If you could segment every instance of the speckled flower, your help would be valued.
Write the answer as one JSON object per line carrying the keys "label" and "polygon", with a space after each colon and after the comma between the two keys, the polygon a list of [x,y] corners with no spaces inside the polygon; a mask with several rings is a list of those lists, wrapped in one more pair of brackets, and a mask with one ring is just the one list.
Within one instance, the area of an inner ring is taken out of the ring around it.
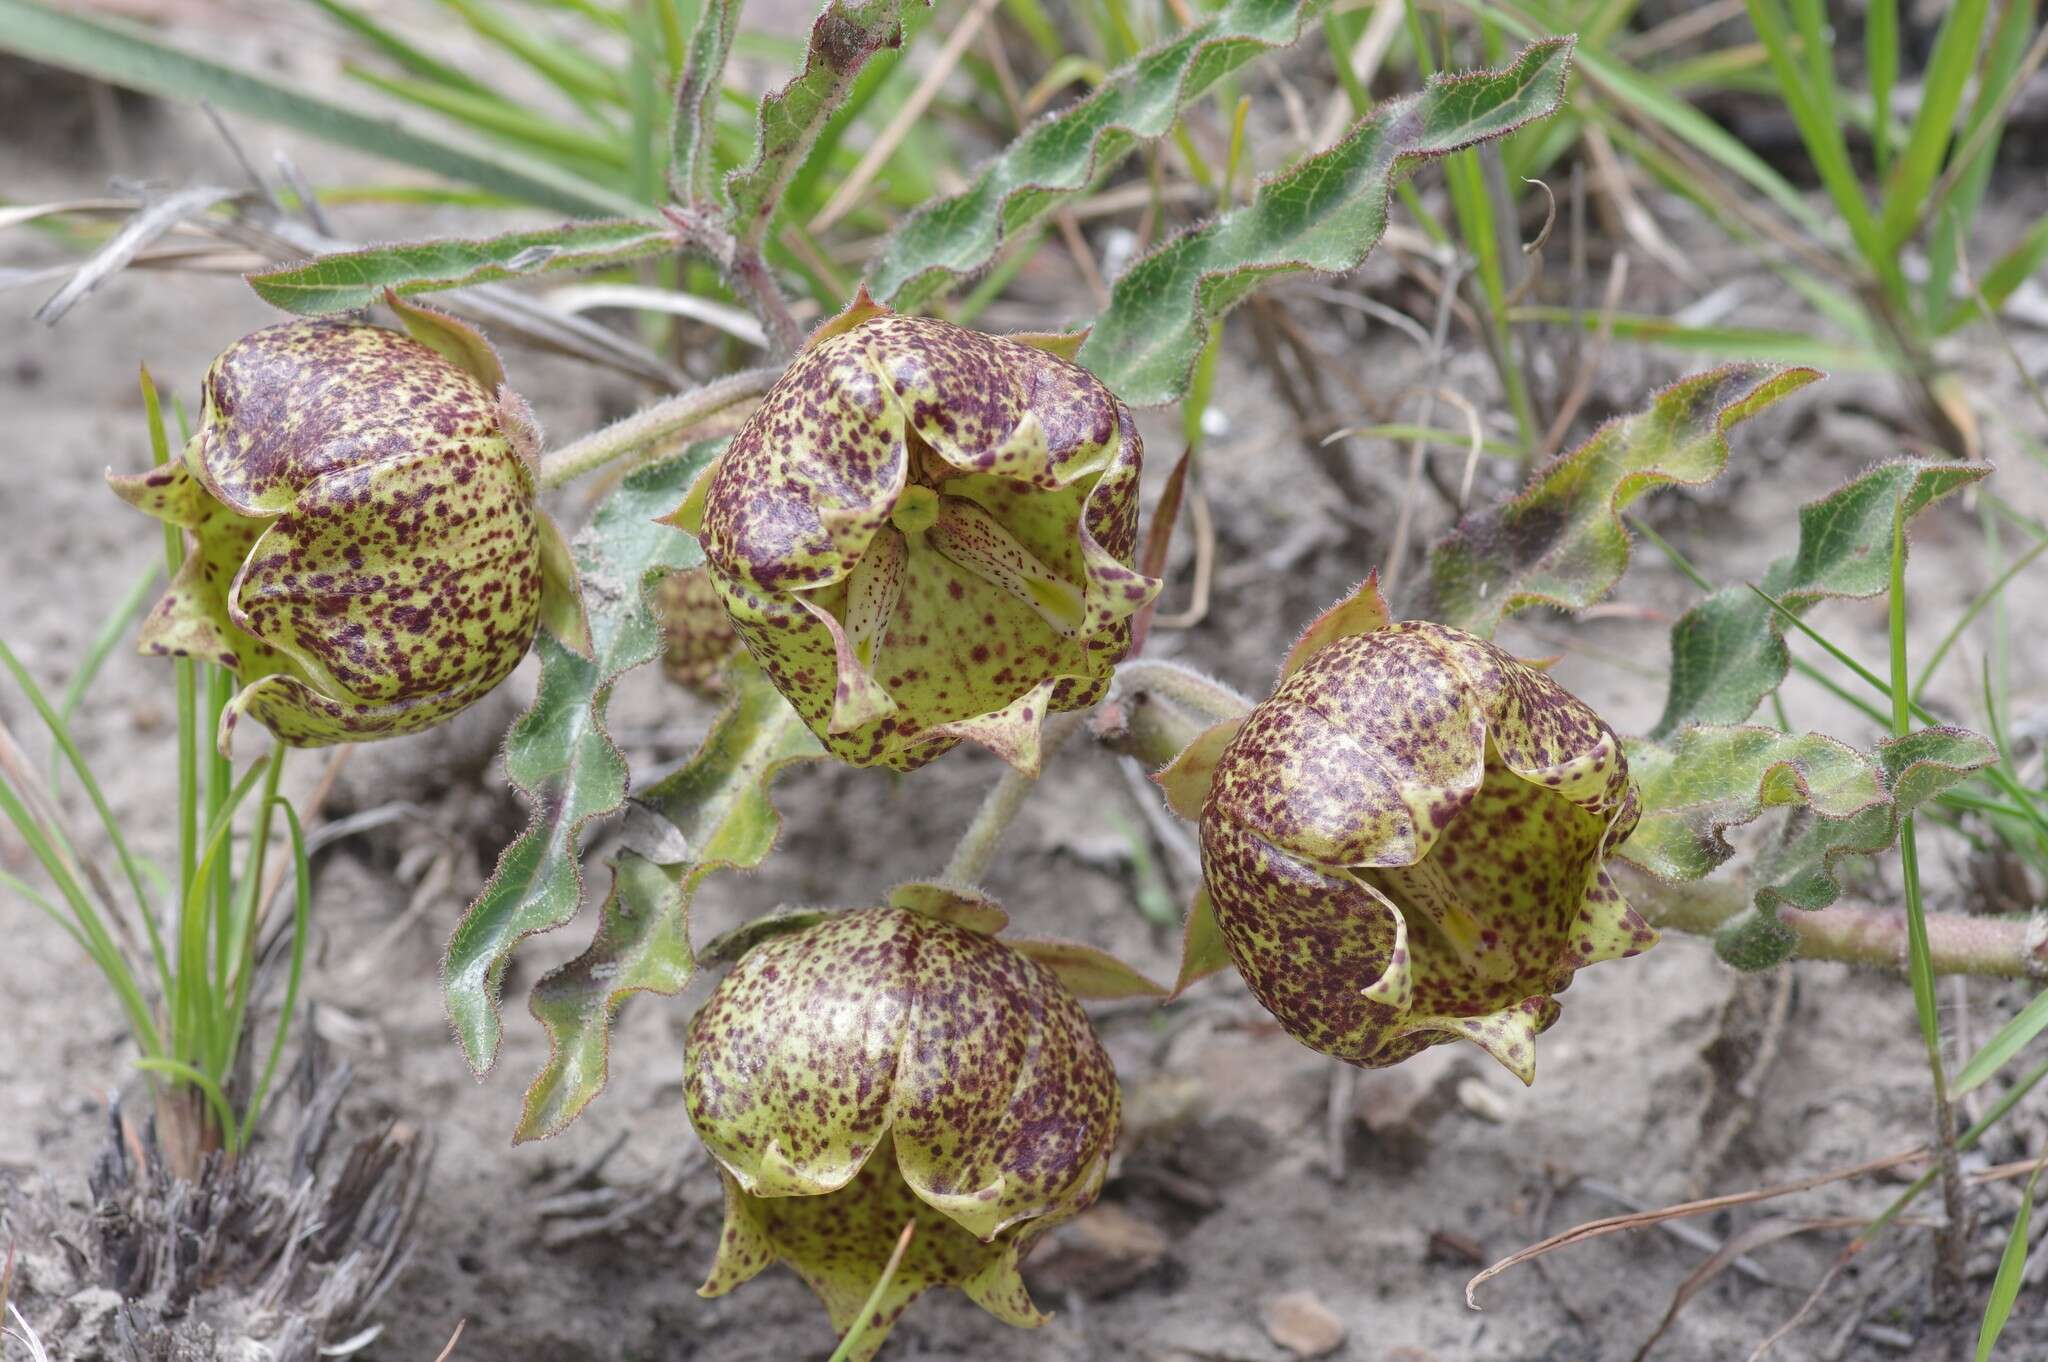
{"label": "speckled flower", "polygon": [[1535,1038],[1559,1016],[1558,994],[1579,967],[1644,951],[1656,935],[1622,900],[1602,866],[1605,855],[1634,829],[1640,804],[1616,735],[1598,715],[1539,671],[1471,634],[1425,621],[1391,622],[1372,582],[1305,634],[1274,693],[1239,724],[1212,729],[1160,778],[1181,808],[1197,797],[1206,895],[1224,946],[1256,996],[1289,1033],[1314,1049],[1368,1068],[1394,1064],[1431,1045],[1461,1038],[1478,1043],[1525,1082],[1534,1081]]}
{"label": "speckled flower", "polygon": [[1068,360],[1072,338],[986,336],[937,320],[890,313],[862,297],[844,315],[820,329],[672,520],[699,535],[716,583],[740,635],[775,683],[835,756],[853,764],[915,769],[965,738],[984,744],[1021,769],[1036,770],[1044,714],[1094,703],[1129,644],[1131,618],[1159,587],[1133,568],[1141,445],[1131,414],[1097,380]]}
{"label": "speckled flower", "polygon": [[912,1300],[932,1286],[956,1286],[998,1318],[1023,1327],[1042,1322],[1017,1272],[1019,1258],[1045,1229],[1091,1204],[1102,1185],[1120,1110],[1114,1073],[1080,1006],[1048,966],[990,935],[1004,919],[992,905],[930,886],[914,886],[894,896],[900,906],[836,913],[762,941],[744,954],[689,1025],[684,1088],[690,1119],[725,1173],[727,1222],[702,1295],[722,1295],[779,1260],[788,1262],[816,1292],[842,1335],[855,1322],[906,1222],[917,1224],[908,1252],[870,1322],[865,1359]]}
{"label": "speckled flower", "polygon": [[707,569],[701,566],[671,573],[658,583],[655,593],[655,613],[663,635],[663,668],[670,680],[690,690],[712,695],[722,691],[725,665],[743,647]]}
{"label": "speckled flower", "polygon": [[394,300],[412,335],[345,320],[293,321],[255,331],[221,353],[206,375],[198,430],[179,456],[145,473],[108,478],[114,491],[133,506],[191,533],[185,564],[140,631],[143,651],[205,659],[235,671],[243,686],[222,717],[224,751],[238,717],[250,714],[286,744],[307,746],[412,733],[448,718],[498,684],[524,655],[543,616],[574,645],[582,625],[566,549],[535,503],[531,460],[538,448],[521,403],[503,389],[495,355],[481,337],[459,322]]}

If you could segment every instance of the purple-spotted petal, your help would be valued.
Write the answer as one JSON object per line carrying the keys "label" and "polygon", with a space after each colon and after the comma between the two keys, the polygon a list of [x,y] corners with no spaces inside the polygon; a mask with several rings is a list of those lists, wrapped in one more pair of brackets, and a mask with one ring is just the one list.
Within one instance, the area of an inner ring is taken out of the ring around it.
{"label": "purple-spotted petal", "polygon": [[1540,672],[1476,637],[1428,622],[1386,623],[1375,592],[1363,589],[1305,634],[1274,695],[1251,712],[1215,762],[1201,821],[1205,878],[1219,935],[1255,993],[1288,1031],[1318,1049],[1361,1065],[1384,1066],[1446,1039],[1473,1040],[1527,1082],[1534,1076],[1534,1037],[1558,1017],[1556,998],[1579,967],[1645,950],[1656,935],[1622,900],[1601,866],[1606,853],[1633,827],[1639,803],[1616,737],[1598,716]]}
{"label": "purple-spotted petal", "polygon": [[1133,568],[1141,445],[1129,414],[1092,376],[1041,345],[978,334],[934,319],[896,316],[866,303],[820,330],[672,520],[695,527],[736,628],[767,673],[834,754],[853,764],[914,769],[963,739],[984,743],[1019,765],[1033,763],[1044,713],[1090,701],[1129,645],[1130,621],[1159,587]]}
{"label": "purple-spotted petal", "polygon": [[443,348],[367,324],[334,320],[286,323],[253,333],[223,352],[206,376],[201,427],[177,460],[143,474],[109,479],[125,501],[191,534],[185,563],[141,631],[144,650],[203,657],[233,670],[245,686],[223,721],[223,742],[243,716],[256,718],[287,743],[306,745],[406,734],[442,721],[498,684],[525,654],[545,607],[551,625],[572,649],[583,636],[581,608],[564,546],[533,505],[532,475],[504,423],[516,400],[481,381],[499,373],[482,337],[451,320],[402,306],[401,313]]}

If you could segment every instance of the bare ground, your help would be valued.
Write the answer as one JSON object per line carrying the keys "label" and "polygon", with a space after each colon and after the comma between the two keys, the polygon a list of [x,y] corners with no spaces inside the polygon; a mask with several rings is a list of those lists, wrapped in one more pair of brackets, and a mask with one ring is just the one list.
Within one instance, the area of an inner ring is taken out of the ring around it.
{"label": "bare ground", "polygon": [[[1329,1119],[1336,1067],[1278,1033],[1227,975],[1169,1009],[1108,1008],[1100,1022],[1127,1088],[1122,1165],[1100,1210],[1040,1248],[1029,1274],[1053,1321],[1035,1334],[1005,1330],[952,1292],[928,1296],[895,1331],[892,1357],[1284,1359],[1260,1312],[1280,1292],[1311,1290],[1347,1327],[1339,1356],[1370,1362],[1628,1359],[1704,1251],[1653,1229],[1577,1246],[1489,1284],[1475,1313],[1460,1294],[1475,1267],[1567,1225],[1627,1208],[1781,1182],[1914,1145],[1930,1127],[1926,1076],[1908,990],[1899,976],[1802,963],[1780,981],[1738,978],[1695,939],[1672,938],[1642,960],[1593,968],[1572,987],[1528,1091],[1473,1051],[1440,1049],[1401,1069],[1357,1077],[1346,1121]],[[457,1357],[598,1361],[823,1357],[831,1347],[821,1311],[783,1270],[716,1302],[694,1297],[717,1235],[718,1191],[680,1110],[680,1027],[702,992],[632,1005],[614,1043],[611,1087],[576,1127],[545,1145],[510,1146],[521,1089],[546,1047],[518,1000],[543,967],[574,952],[587,923],[533,944],[509,981],[505,1056],[481,1085],[469,1075],[444,1023],[435,974],[445,934],[521,815],[492,760],[495,738],[532,685],[529,670],[451,729],[356,754],[328,816],[411,803],[423,812],[339,843],[319,856],[312,998],[322,1036],[356,1067],[362,1111],[395,1114],[433,1133],[439,1152],[411,1263],[378,1314],[385,1331],[363,1356],[425,1361],[467,1320]],[[0,631],[46,685],[63,681],[109,607],[161,549],[157,529],[114,503],[100,474],[145,460],[135,364],[188,398],[212,353],[271,314],[232,279],[169,275],[119,278],[54,331],[27,322],[33,296],[13,293],[0,361],[11,489],[0,502]],[[1399,455],[1382,445],[1347,451],[1381,500],[1345,507],[1299,441],[1251,346],[1238,333],[1217,388],[1227,425],[1207,461],[1221,544],[1217,602],[1206,621],[1155,645],[1257,694],[1294,628],[1376,564],[1401,501]],[[0,899],[0,1226],[10,1188],[38,1184],[80,1205],[110,1092],[127,1079],[118,1016],[86,963],[24,903]],[[963,752],[912,779],[834,769],[797,772],[779,794],[790,832],[764,872],[712,881],[699,898],[698,939],[779,902],[863,904],[898,880],[937,870],[995,765]],[[1730,478],[1701,499],[1660,498],[1654,515],[1712,575],[1735,580],[1793,544],[1792,506],[1902,446],[1902,404],[1881,381],[1842,376],[1740,431]],[[1126,781],[1106,755],[1075,749],[1058,759],[989,879],[1022,924],[1115,948],[1157,976],[1170,975],[1177,942],[1134,912],[1133,846],[1151,843]],[[1665,620],[1690,599],[1684,582],[1647,552],[1620,593],[1643,617],[1517,625],[1507,642],[1528,654],[1565,653],[1557,674],[1627,729],[1655,718]],[[164,667],[122,651],[104,671],[82,725],[86,749],[146,853],[169,847],[171,729]],[[1940,1357],[1947,1342],[1926,1316],[1927,1237],[1908,1229],[1863,1259],[1779,1357]],[[1726,1273],[1683,1313],[1655,1356],[1676,1362],[1739,1358],[1789,1314],[1844,1240],[1818,1232],[1755,1250],[1758,1278]],[[16,201],[97,191],[111,166],[73,87],[58,82],[35,123],[0,147],[0,181]],[[1916,643],[1923,652],[1985,579],[1981,533],[1962,504],[1929,515],[1914,548]],[[508,362],[552,431],[575,432],[638,398],[625,384],[514,350]],[[121,120],[125,165],[169,178],[228,173],[202,126],[177,111],[132,108]],[[705,706],[641,675],[624,686],[614,715],[640,763],[674,759],[709,719]],[[17,1292],[59,1357],[96,1355],[54,1246],[26,1242]],[[1896,1183],[1871,1178],[1696,1225],[1718,1241],[1767,1216],[1871,1213],[1896,1193]],[[1409,343],[1380,330],[1322,334],[1374,385],[1416,383],[1423,370]],[[1609,356],[1582,427],[1693,364],[1631,351]],[[2014,594],[2015,725],[2039,714],[2048,644],[2024,625],[2038,592]],[[1981,1042],[2027,991],[1979,983],[1943,992],[1952,1028]],[[2017,1197],[2005,1188],[1979,1192],[1972,1289],[1981,1296]],[[1959,356],[1992,411],[2027,420],[2001,354],[1989,345]],[[1876,736],[1816,690],[1789,687],[1793,715],[1860,744]],[[2027,1156],[2048,1126],[2037,1099],[1985,1146],[1986,1162]],[[1882,610],[1846,604],[1824,613],[1826,627],[1881,657]],[[1996,428],[2003,494],[2039,514],[2048,494]],[[1961,905],[1973,866],[1945,843],[1932,852],[1938,908]],[[2044,1355],[2048,1325],[2029,1295],[2009,1336],[2011,1357]],[[1495,406],[1482,360],[1465,352],[1434,377]],[[1938,697],[1968,715],[1979,636]],[[1056,313],[1067,282],[1052,267],[1018,289]],[[1155,488],[1175,447],[1171,421],[1151,426]],[[254,129],[336,178],[351,166]],[[1424,488],[1417,530],[1440,530],[1449,511]],[[1513,485],[1517,469],[1486,467],[1482,495]],[[303,791],[323,762],[307,755],[289,778]],[[21,872],[25,850],[0,839],[0,865]],[[390,223],[359,218],[344,229],[390,235]],[[1189,867],[1154,849],[1183,890]],[[1892,902],[1882,871],[1861,892]],[[1282,301],[1327,328],[1327,310]],[[1760,301],[1738,319],[1773,321]]]}

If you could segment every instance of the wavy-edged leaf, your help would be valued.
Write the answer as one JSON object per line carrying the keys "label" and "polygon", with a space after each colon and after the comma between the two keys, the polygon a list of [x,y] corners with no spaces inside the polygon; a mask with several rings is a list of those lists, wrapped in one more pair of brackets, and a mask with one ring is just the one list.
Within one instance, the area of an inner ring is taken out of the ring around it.
{"label": "wavy-edged leaf", "polygon": [[543,666],[534,705],[511,727],[506,742],[507,775],[534,810],[528,828],[501,853],[496,871],[450,936],[442,982],[448,1014],[470,1065],[481,1074],[494,1064],[502,1031],[499,997],[504,969],[520,940],[569,922],[578,909],[582,893],[581,834],[590,821],[619,809],[628,791],[628,768],[605,728],[605,711],[617,676],[658,657],[661,637],[647,594],[659,576],[703,561],[693,537],[658,523],[725,443],[708,440],[627,475],[572,544],[585,598],[593,659],[580,658],[544,632],[535,643]]}
{"label": "wavy-edged leaf", "polygon": [[1466,517],[1433,547],[1412,614],[1490,637],[1503,618],[1533,604],[1580,610],[1604,598],[1626,571],[1632,545],[1619,513],[1645,492],[1664,485],[1701,486],[1722,474],[1729,455],[1726,433],[1736,424],[1823,376],[1812,369],[1736,363],[1683,379],[1656,393],[1645,409],[1606,423],[1582,444],[1540,469],[1517,498]]}
{"label": "wavy-edged leaf", "polygon": [[461,287],[545,272],[599,268],[675,250],[677,245],[673,229],[664,222],[635,219],[581,220],[478,239],[444,238],[384,245],[330,254],[245,276],[251,287],[270,304],[301,316],[315,316],[363,307],[381,298],[387,288],[406,295]]}
{"label": "wavy-edged leaf", "polygon": [[1531,45],[1506,69],[1439,75],[1419,94],[1387,102],[1361,118],[1341,141],[1261,184],[1250,204],[1195,227],[1132,264],[1114,285],[1109,306],[1098,318],[1077,359],[1135,407],[1162,404],[1182,397],[1211,322],[1272,278],[1305,271],[1340,273],[1356,268],[1377,244],[1386,228],[1388,195],[1398,174],[1414,163],[1499,137],[1556,110],[1562,99],[1574,41],[1558,37]]}
{"label": "wavy-edged leaf", "polygon": [[410,127],[389,116],[372,116],[241,69],[178,49],[141,26],[111,18],[56,11],[25,0],[0,0],[0,49],[116,85],[175,101],[205,100],[218,109],[290,127],[327,142],[391,160],[561,212],[598,216],[634,213],[645,205],[575,174],[501,148],[491,148]]}
{"label": "wavy-edged leaf", "polygon": [[1618,849],[1618,856],[1667,881],[1702,879],[1734,853],[1725,833],[1777,807],[1793,812],[1750,867],[1757,907],[1717,932],[1717,948],[1731,964],[1750,969],[1774,966],[1792,953],[1797,937],[1776,917],[1781,906],[1815,911],[1830,905],[1842,891],[1835,867],[1844,856],[1876,854],[1895,844],[1901,821],[1921,804],[1997,760],[1996,749],[1983,737],[1958,728],[1931,727],[1885,742],[1869,755],[1820,734],[1790,734],[1757,726],[1703,725],[1686,728],[1672,746],[1634,739],[1627,746],[1629,764],[1639,783],[1644,811],[1635,833]]}
{"label": "wavy-edged leaf", "polygon": [[696,966],[689,940],[689,908],[698,884],[716,869],[756,867],[773,848],[781,823],[767,793],[774,776],[794,763],[824,756],[821,744],[749,659],[737,659],[728,680],[732,698],[689,763],[645,792],[640,803],[668,819],[680,833],[681,857],[665,863],[633,851],[622,852],[613,864],[613,880],[592,945],[579,956],[543,977],[533,989],[529,1008],[550,1034],[551,1055],[528,1089],[515,1142],[548,1137],[571,1124],[606,1083],[611,1025],[624,1001],[633,993],[675,994],[688,982]]}
{"label": "wavy-edged leaf", "polygon": [[812,26],[804,67],[788,84],[763,96],[759,105],[756,150],[750,163],[726,176],[725,188],[735,235],[748,244],[759,244],[789,183],[801,167],[824,127],[851,91],[856,77],[876,51],[902,45],[904,0],[830,0]]}
{"label": "wavy-edged leaf", "polygon": [[687,45],[687,60],[678,83],[671,132],[670,184],[678,201],[688,207],[708,209],[716,206],[717,113],[724,70],[733,45],[744,0],[704,0]]}
{"label": "wavy-edged leaf", "polygon": [[988,266],[1005,242],[1022,234],[1068,199],[1087,190],[1136,146],[1167,135],[1184,108],[1223,77],[1266,52],[1292,44],[1326,0],[1231,0],[1214,15],[1110,72],[1093,93],[1027,128],[980,171],[969,190],[926,207],[899,226],[871,262],[867,283],[871,294],[901,310],[912,310],[961,279]]}
{"label": "wavy-edged leaf", "polygon": [[[1903,460],[1879,465],[1799,510],[1799,548],[1771,565],[1758,586],[1795,617],[1824,599],[1874,597],[1888,590],[1894,516],[1910,519],[1932,504],[1991,473],[1989,465]],[[1661,741],[1691,723],[1739,723],[1751,716],[1764,697],[1784,680],[1790,662],[1779,612],[1744,584],[1721,589],[1685,613],[1672,628],[1667,706],[1650,736]]]}

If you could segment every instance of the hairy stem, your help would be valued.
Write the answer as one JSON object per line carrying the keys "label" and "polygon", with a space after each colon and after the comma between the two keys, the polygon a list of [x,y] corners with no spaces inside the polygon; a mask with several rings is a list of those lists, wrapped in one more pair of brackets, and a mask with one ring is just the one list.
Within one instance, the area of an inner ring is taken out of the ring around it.
{"label": "hairy stem", "polygon": [[[1245,716],[1253,703],[1229,687],[1181,664],[1154,659],[1133,659],[1116,667],[1116,692],[1131,699],[1154,698],[1171,703],[1185,717],[1198,722],[1180,743],[1180,747],[1210,724]],[[1160,764],[1178,754],[1177,746]]]}
{"label": "hairy stem", "polygon": [[[2040,978],[2048,974],[2048,939],[2038,939],[2027,921],[1936,912],[1925,917],[1930,957],[1935,973],[2010,978]],[[1798,956],[1903,971],[1908,953],[1907,923],[1898,908],[1839,904],[1816,912],[1783,907],[1777,917],[1799,939]],[[1704,936],[1751,909],[1752,891],[1737,879],[1672,884],[1657,880],[1623,861],[1609,864],[1628,901],[1656,927]]]}
{"label": "hairy stem", "polygon": [[[1166,765],[1211,724],[1247,710],[1226,688],[1172,664],[1148,660],[1119,666],[1117,695],[1099,710],[1093,729],[1102,744],[1157,769]],[[1931,962],[1936,973],[2035,979],[2048,978],[2048,937],[2035,932],[2028,921],[1938,913],[1925,916]],[[1780,920],[1799,937],[1798,956],[1887,969],[1903,969],[1907,958],[1907,925],[1899,909],[1840,904],[1820,911],[1780,910]],[[1651,877],[1621,860],[1609,864],[1628,900],[1653,926],[1703,936],[1751,909],[1754,893],[1737,878],[1672,884]]]}
{"label": "hairy stem", "polygon": [[[1037,777],[1007,766],[996,784],[990,788],[940,877],[948,884],[973,885],[986,873],[1001,839],[1037,782]],[[1080,725],[1087,712],[1050,714],[1044,721],[1041,737],[1041,767]]]}
{"label": "hairy stem", "polygon": [[559,486],[621,457],[630,455],[723,411],[764,395],[782,373],[779,366],[767,366],[739,371],[694,390],[666,398],[641,411],[594,432],[543,456],[537,484],[544,489]]}
{"label": "hairy stem", "polygon": [[679,233],[683,247],[701,255],[713,263],[731,288],[742,294],[761,323],[775,352],[786,355],[796,352],[807,334],[792,312],[757,244],[743,241],[732,232],[724,216],[701,205],[669,207],[663,211]]}

